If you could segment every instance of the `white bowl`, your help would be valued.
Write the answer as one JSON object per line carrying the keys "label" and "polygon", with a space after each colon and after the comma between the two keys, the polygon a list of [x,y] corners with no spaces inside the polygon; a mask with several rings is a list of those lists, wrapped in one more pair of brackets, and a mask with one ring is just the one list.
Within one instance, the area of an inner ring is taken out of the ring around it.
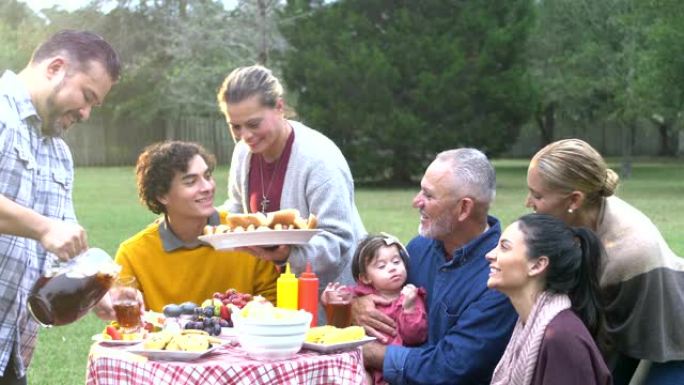
{"label": "white bowl", "polygon": [[304,342],[306,334],[286,336],[259,336],[243,334],[238,334],[238,341],[244,350],[251,356],[258,358],[286,358],[295,355],[301,348]]}
{"label": "white bowl", "polygon": [[303,344],[305,336],[300,335],[284,336],[266,336],[244,335],[238,335],[238,340],[243,349],[252,356],[260,358],[286,358],[295,355],[301,348]]}
{"label": "white bowl", "polygon": [[272,358],[277,359],[290,357],[298,352],[301,348],[305,339],[312,317],[310,313],[304,312],[298,312],[291,317],[280,319],[261,319],[243,318],[238,314],[233,314],[232,318],[238,341],[244,350],[250,355],[259,358]]}
{"label": "white bowl", "polygon": [[311,314],[305,311],[294,311],[286,318],[262,318],[244,318],[238,313],[232,315],[232,320],[237,334],[260,335],[265,336],[294,335],[305,334],[309,328],[312,316]]}
{"label": "white bowl", "polygon": [[294,310],[275,308],[266,306],[251,313],[252,314],[258,314],[261,316],[243,318],[242,315],[244,311],[233,312],[231,319],[241,323],[253,325],[276,325],[280,326],[291,325],[298,325],[310,323],[312,316],[310,313],[304,310]]}
{"label": "white bowl", "polygon": [[305,323],[294,325],[279,325],[275,324],[271,325],[262,325],[247,323],[243,323],[233,320],[235,330],[238,335],[249,335],[272,336],[282,336],[301,335],[306,333],[309,328],[309,324]]}
{"label": "white bowl", "polygon": [[282,336],[278,336],[275,338],[272,336],[262,336],[250,335],[243,338],[237,337],[243,347],[247,346],[254,347],[267,347],[275,349],[285,349],[294,347],[302,343],[302,339],[300,335]]}
{"label": "white bowl", "polygon": [[252,357],[260,359],[286,359],[292,357],[301,350],[301,343],[299,346],[295,346],[288,348],[282,348],[278,349],[269,347],[243,347],[244,350]]}

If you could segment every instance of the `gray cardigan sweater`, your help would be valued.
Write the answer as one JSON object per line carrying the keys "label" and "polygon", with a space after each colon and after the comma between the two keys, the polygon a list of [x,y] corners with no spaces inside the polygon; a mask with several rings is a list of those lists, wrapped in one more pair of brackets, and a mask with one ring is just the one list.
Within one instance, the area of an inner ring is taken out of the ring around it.
{"label": "gray cardigan sweater", "polygon": [[[307,218],[311,212],[318,218],[318,229],[324,231],[313,237],[308,244],[293,246],[288,260],[294,273],[298,275],[304,270],[308,259],[319,279],[321,292],[329,282],[352,283],[351,268],[351,260],[357,244],[366,232],[355,204],[353,179],[348,165],[342,153],[334,143],[322,134],[296,121],[288,121],[293,128],[295,135],[284,181],[280,204],[281,209],[292,208],[298,209],[302,217]],[[249,196],[248,187],[249,166],[252,153],[243,141],[236,143],[231,163],[228,186],[229,197],[224,206],[231,213],[249,213],[248,200]]]}

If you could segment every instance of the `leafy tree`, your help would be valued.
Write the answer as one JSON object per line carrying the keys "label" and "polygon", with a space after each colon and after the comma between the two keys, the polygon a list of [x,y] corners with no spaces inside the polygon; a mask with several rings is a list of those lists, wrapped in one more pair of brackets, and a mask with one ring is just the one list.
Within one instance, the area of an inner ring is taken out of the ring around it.
{"label": "leafy tree", "polygon": [[631,156],[638,121],[649,118],[657,125],[661,135],[661,154],[670,154],[674,152],[672,144],[675,124],[682,109],[683,66],[677,51],[684,33],[684,29],[681,25],[684,3],[674,0],[659,0],[646,2],[635,0],[606,0],[598,2],[589,0],[543,0],[536,3],[537,20],[529,45],[532,72],[539,101],[536,116],[543,143],[553,140],[553,127],[558,115],[581,125],[595,126],[605,123],[617,124],[622,128],[623,176],[630,176]]}
{"label": "leafy tree", "polygon": [[[147,143],[169,137],[178,137],[177,126],[181,118],[198,116],[219,119],[216,97],[216,90],[227,73],[236,66],[255,63],[261,54],[265,59],[271,50],[284,48],[284,42],[279,36],[274,19],[280,4],[274,0],[241,0],[236,8],[226,10],[221,0],[118,0],[114,8],[105,0],[92,0],[88,5],[69,13],[56,7],[42,11],[44,18],[38,18],[23,4],[12,0],[1,5],[0,30],[5,38],[0,44],[0,63],[16,68],[15,62],[23,65],[35,43],[54,31],[64,28],[88,29],[100,33],[118,50],[123,62],[122,78],[107,97],[107,103],[93,115],[103,125],[108,159],[126,159]],[[40,21],[34,33],[16,20],[28,20],[24,13]],[[28,40],[25,36],[31,36],[30,48],[20,56],[15,52],[22,49],[18,44]]]}
{"label": "leafy tree", "polygon": [[523,57],[523,49],[531,22],[531,2],[520,0],[493,5],[477,2],[434,0],[415,1],[347,0],[325,5],[300,0],[290,1],[284,14],[281,30],[292,48],[283,54],[283,76],[288,86],[298,96],[298,110],[306,121],[332,138],[340,146],[350,162],[356,177],[369,180],[389,180],[402,183],[414,180],[438,151],[459,146],[479,147],[490,154],[497,154],[512,145],[521,125],[530,116],[532,95]]}
{"label": "leafy tree", "polygon": [[529,52],[531,63],[531,70],[539,99],[535,116],[539,127],[543,145],[554,141],[554,129],[556,114],[560,112],[576,120],[590,120],[600,116],[605,117],[615,110],[615,74],[622,72],[616,68],[616,58],[622,50],[621,35],[616,36],[616,32],[607,21],[611,16],[611,8],[621,0],[596,3],[582,0],[543,0],[536,3],[537,20],[530,39]]}
{"label": "leafy tree", "polygon": [[[112,98],[116,100],[117,117],[128,119],[133,117],[144,122],[164,122],[182,116],[218,116],[216,90],[227,73],[235,67],[256,62],[261,48],[249,37],[258,36],[256,23],[251,22],[253,14],[252,2],[241,1],[236,9],[226,10],[221,1],[207,0],[191,2],[171,0],[167,1],[120,1],[119,6],[108,14],[103,25],[126,61],[126,75],[112,93]],[[277,40],[277,33],[270,31],[269,39]]]}
{"label": "leafy tree", "polygon": [[279,0],[239,0],[238,4],[234,13],[233,28],[238,34],[239,41],[245,46],[257,51],[257,62],[263,65],[270,65],[270,56],[272,52],[285,49],[286,44],[279,31],[277,23],[278,14],[282,8],[282,2]]}
{"label": "leafy tree", "polygon": [[20,70],[26,65],[29,60],[35,45],[42,40],[43,36],[44,21],[39,18],[28,6],[15,0],[6,0],[0,4],[0,35],[3,39],[0,39],[0,70],[10,69],[16,72]]}
{"label": "leafy tree", "polygon": [[637,3],[639,13],[647,26],[644,46],[640,64],[640,71],[643,75],[636,86],[637,90],[642,96],[641,108],[644,113],[657,127],[660,138],[660,155],[672,156],[677,154],[677,125],[681,120],[684,107],[684,47],[681,43],[684,39],[684,26],[681,22],[684,18],[684,3],[676,0],[659,0],[650,2]]}

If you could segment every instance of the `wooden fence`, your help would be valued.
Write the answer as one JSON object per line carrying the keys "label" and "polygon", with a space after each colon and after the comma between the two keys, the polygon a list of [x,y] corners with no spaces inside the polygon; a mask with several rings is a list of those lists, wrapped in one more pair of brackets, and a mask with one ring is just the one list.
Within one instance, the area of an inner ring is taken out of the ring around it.
{"label": "wooden fence", "polygon": [[[590,127],[584,127],[565,123],[561,123],[556,128],[554,135],[555,140],[566,138],[579,138],[588,142],[600,152],[603,156],[620,158],[623,154],[623,148],[625,141],[630,139],[626,137],[625,128],[617,125],[603,124]],[[643,120],[637,124],[632,134],[632,156],[639,157],[657,157],[660,149],[660,136],[655,126]],[[515,143],[504,156],[518,158],[530,158],[541,146],[540,136],[537,125],[527,124],[521,131]],[[677,140],[678,156],[684,155],[684,130],[680,130]]]}
{"label": "wooden fence", "polygon": [[180,140],[191,141],[199,143],[216,156],[219,165],[229,165],[234,143],[224,120],[198,117],[184,117],[174,120],[165,120],[144,126],[136,125],[136,122],[131,122],[131,126],[113,127],[101,119],[94,119],[68,130],[65,139],[69,144],[73,155],[76,166],[118,166],[135,164],[138,156],[146,146],[155,142],[166,140]]}
{"label": "wooden fence", "polygon": [[[145,146],[158,141],[175,139],[198,142],[215,155],[219,165],[229,165],[234,144],[224,120],[217,118],[184,117],[173,120],[164,120],[145,126],[136,126],[136,122],[131,122],[131,126],[119,127],[112,127],[100,119],[95,119],[69,130],[65,138],[70,145],[76,166],[118,166],[135,164],[138,156]],[[605,156],[621,158],[624,138],[624,130],[616,126],[605,125],[588,128],[584,128],[566,124],[559,124],[554,138],[578,137],[588,141]],[[657,156],[659,149],[659,137],[655,127],[645,122],[635,129],[632,156]],[[524,127],[515,143],[507,153],[501,156],[528,158],[538,150],[540,145],[539,135],[536,126],[529,124]],[[680,131],[679,145],[680,155],[684,150],[684,131]]]}

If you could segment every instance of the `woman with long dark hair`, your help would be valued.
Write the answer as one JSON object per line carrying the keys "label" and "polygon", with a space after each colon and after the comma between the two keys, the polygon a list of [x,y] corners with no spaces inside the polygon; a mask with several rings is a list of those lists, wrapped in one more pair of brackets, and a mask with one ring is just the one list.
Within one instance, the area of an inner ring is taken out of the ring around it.
{"label": "woman with long dark hair", "polygon": [[504,231],[496,248],[486,255],[490,263],[490,275],[487,285],[502,292],[508,296],[519,316],[510,341],[493,375],[492,384],[526,385],[531,384],[580,385],[611,385],[611,376],[594,340],[600,330],[602,309],[599,297],[598,274],[601,253],[599,240],[591,230],[584,228],[572,228],[553,216],[541,214],[530,214],[520,218]]}

